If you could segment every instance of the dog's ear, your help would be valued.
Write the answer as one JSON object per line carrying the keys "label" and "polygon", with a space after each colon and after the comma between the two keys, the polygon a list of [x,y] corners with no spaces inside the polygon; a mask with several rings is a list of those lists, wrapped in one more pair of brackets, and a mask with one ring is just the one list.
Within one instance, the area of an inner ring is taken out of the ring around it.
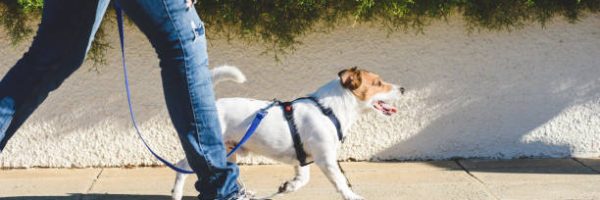
{"label": "dog's ear", "polygon": [[359,88],[362,82],[361,75],[361,71],[360,69],[359,71],[357,67],[353,67],[349,69],[345,69],[339,72],[338,75],[339,76],[341,85],[345,88],[352,90]]}

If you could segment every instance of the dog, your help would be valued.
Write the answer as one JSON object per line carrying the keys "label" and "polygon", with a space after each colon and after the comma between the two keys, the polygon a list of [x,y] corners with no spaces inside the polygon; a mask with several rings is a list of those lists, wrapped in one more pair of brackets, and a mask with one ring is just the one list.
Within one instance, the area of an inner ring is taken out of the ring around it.
{"label": "dog", "polygon": [[[398,98],[404,93],[404,88],[384,81],[375,73],[353,67],[339,72],[337,77],[324,85],[311,94],[323,106],[331,109],[340,122],[342,134],[347,137],[348,131],[361,115],[373,111],[385,116],[391,116],[397,112],[397,108],[387,103]],[[338,139],[336,126],[319,108],[312,100],[297,100],[293,105],[295,123],[306,153],[307,160],[312,160],[324,173],[346,200],[365,199],[352,191],[346,178],[342,172],[337,162],[337,151],[342,144]],[[254,134],[236,153],[242,155],[250,152],[268,157],[277,161],[295,166],[295,177],[280,186],[279,191],[283,193],[295,192],[309,182],[309,165],[301,166],[296,154],[292,137],[282,109],[277,106],[271,108]],[[273,102],[244,98],[220,98],[216,103],[225,146],[229,149],[236,145],[243,136],[258,110],[266,107]],[[246,80],[245,76],[238,68],[230,66],[222,66],[212,70],[214,84],[228,80],[242,83]],[[181,200],[183,193],[183,188],[186,174],[177,173],[172,195],[174,200]],[[190,169],[186,159],[177,162],[179,168]],[[228,158],[231,163],[236,161],[235,154]]]}

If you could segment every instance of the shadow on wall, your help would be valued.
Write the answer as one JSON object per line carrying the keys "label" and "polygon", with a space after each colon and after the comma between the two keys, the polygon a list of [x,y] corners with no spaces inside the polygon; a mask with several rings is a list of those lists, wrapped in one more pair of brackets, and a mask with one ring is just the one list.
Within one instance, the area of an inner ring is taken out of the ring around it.
{"label": "shadow on wall", "polygon": [[[170,200],[172,196],[162,195],[140,195],[118,194],[71,194],[68,196],[29,196],[7,197],[0,197],[0,200],[81,200],[140,200]],[[183,200],[192,200],[197,198],[189,196],[190,197],[184,197]]]}
{"label": "shadow on wall", "polygon": [[[431,89],[430,95],[420,99],[426,108],[431,109],[436,113],[417,133],[374,155],[371,160],[390,160],[405,159],[412,160],[464,158],[489,158],[504,159],[530,157],[568,157],[582,144],[598,145],[600,141],[584,141],[598,129],[580,127],[590,127],[584,114],[564,114],[570,109],[588,105],[596,106],[596,112],[600,101],[600,71],[597,66],[598,61],[590,55],[586,56],[590,61],[580,60],[578,65],[571,64],[569,59],[559,60],[570,55],[547,55],[537,58],[542,59],[515,57],[516,61],[507,54],[505,59],[510,60],[505,63],[487,63],[484,59],[480,66],[449,66],[437,69],[445,72],[450,78],[435,80],[421,80],[422,86],[417,84],[412,92],[418,92],[424,88]],[[560,122],[549,125],[554,119]],[[404,134],[401,128],[398,134]]]}

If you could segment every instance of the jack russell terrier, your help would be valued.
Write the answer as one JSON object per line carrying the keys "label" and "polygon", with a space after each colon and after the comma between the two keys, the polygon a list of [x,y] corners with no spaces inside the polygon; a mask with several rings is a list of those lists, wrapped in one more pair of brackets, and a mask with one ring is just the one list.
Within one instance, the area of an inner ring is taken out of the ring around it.
{"label": "jack russell terrier", "polygon": [[[341,145],[341,138],[347,136],[348,131],[361,115],[373,110],[385,116],[390,116],[396,113],[397,109],[386,101],[397,100],[404,92],[404,88],[385,82],[375,73],[353,67],[339,72],[338,77],[318,89],[307,98],[301,98],[293,101],[293,113],[291,112],[290,103],[280,109],[273,107],[268,110],[269,114],[265,116],[253,135],[236,153],[244,155],[250,152],[265,156],[280,162],[294,165],[296,174],[294,178],[282,184],[279,190],[281,194],[296,191],[308,183],[309,179],[309,167],[305,160],[312,160],[324,173],[346,200],[352,200],[365,199],[352,191],[346,178],[337,162],[337,151]],[[269,106],[274,102],[243,98],[220,98],[216,103],[225,146],[231,149],[240,141],[258,110]],[[236,67],[228,66],[222,66],[212,70],[213,80],[215,84],[222,81],[229,80],[240,83],[245,82],[246,78]],[[186,174],[177,173],[172,195],[174,200],[180,200],[183,195],[183,190]],[[185,158],[177,163],[178,167],[191,170]],[[237,162],[234,154],[229,158],[229,162]]]}

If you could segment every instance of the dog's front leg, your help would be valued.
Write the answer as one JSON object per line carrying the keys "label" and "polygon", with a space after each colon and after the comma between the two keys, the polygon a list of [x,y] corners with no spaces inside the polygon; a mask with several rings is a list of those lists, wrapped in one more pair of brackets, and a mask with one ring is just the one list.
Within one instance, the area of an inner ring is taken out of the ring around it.
{"label": "dog's front leg", "polygon": [[339,167],[336,160],[335,153],[332,155],[321,155],[315,156],[315,162],[332,183],[333,183],[339,192],[343,195],[344,199],[349,200],[363,200],[364,198],[356,194],[352,191],[346,178]]}
{"label": "dog's front leg", "polygon": [[310,168],[307,164],[306,166],[294,166],[296,175],[292,180],[287,181],[280,186],[279,188],[279,192],[283,193],[287,193],[296,191],[307,184],[310,178]]}
{"label": "dog's front leg", "polygon": [[[187,179],[188,174],[180,173],[178,172],[176,176],[175,183],[172,190],[172,199],[175,200],[181,200],[183,196],[183,190],[185,182],[186,177]],[[188,163],[186,159],[181,159],[176,165],[177,167],[188,170],[192,170]]]}

